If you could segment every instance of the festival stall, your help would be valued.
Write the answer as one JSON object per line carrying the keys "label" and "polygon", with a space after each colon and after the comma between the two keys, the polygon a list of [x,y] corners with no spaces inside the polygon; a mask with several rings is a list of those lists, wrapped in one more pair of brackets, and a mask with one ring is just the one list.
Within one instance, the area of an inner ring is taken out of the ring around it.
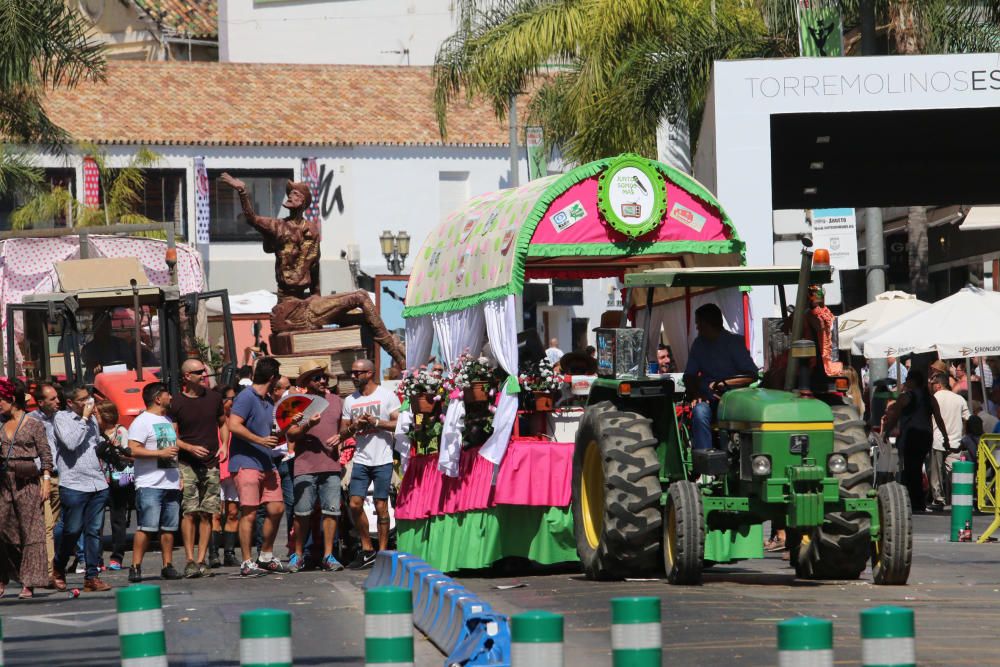
{"label": "festival stall", "polygon": [[[396,504],[398,550],[417,554],[442,571],[486,567],[504,557],[519,556],[545,565],[577,560],[570,505],[575,423],[583,412],[558,409],[570,392],[552,394],[558,383],[544,361],[527,368],[518,360],[519,298],[528,279],[622,278],[625,273],[660,267],[736,266],[744,263],[744,247],[731,222],[713,195],[693,178],[666,165],[630,154],[582,165],[565,174],[535,180],[523,186],[475,197],[441,223],[416,255],[406,297],[407,376],[403,384],[405,405],[397,427],[397,449],[407,466]],[[658,288],[629,296],[629,305],[641,322],[664,326],[677,353],[684,353],[694,335],[693,311],[707,295],[689,288]],[[738,290],[712,297],[723,305],[729,329],[749,335],[747,298]],[[436,338],[441,367],[426,366]]]}

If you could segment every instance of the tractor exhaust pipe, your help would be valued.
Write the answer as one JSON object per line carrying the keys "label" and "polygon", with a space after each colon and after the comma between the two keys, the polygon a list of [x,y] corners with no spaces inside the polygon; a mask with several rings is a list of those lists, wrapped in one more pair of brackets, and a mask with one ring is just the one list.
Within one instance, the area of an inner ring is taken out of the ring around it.
{"label": "tractor exhaust pipe", "polygon": [[811,248],[813,244],[811,237],[804,234],[801,238],[802,245],[800,270],[791,333],[791,341],[786,368],[784,390],[791,392],[795,387],[800,360],[796,347],[802,337],[805,320],[805,311],[808,301],[808,291],[811,277],[812,253]]}
{"label": "tractor exhaust pipe", "polygon": [[136,382],[144,382],[143,377],[142,350],[140,336],[141,325],[140,327],[141,313],[139,303],[139,298],[137,282],[134,278],[130,280],[133,296],[133,305],[134,317],[133,321],[134,327],[134,335]]}

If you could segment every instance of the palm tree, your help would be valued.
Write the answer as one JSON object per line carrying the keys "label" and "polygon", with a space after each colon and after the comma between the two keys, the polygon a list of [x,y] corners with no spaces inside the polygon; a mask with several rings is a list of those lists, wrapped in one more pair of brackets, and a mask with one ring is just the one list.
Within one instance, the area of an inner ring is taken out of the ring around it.
{"label": "palm tree", "polygon": [[[62,0],[0,0],[0,134],[10,143],[20,145],[36,144],[57,149],[65,145],[69,138],[66,133],[49,119],[43,107],[45,90],[61,86],[73,86],[83,79],[95,80],[102,79],[105,73],[104,47],[88,38],[89,26],[85,18]],[[20,151],[7,146],[0,154],[0,195],[21,189],[33,190],[42,183],[41,174]]]}
{"label": "palm tree", "polygon": [[145,182],[144,170],[154,166],[160,161],[161,156],[145,147],[140,148],[124,168],[108,168],[107,154],[93,144],[82,144],[80,149],[84,156],[94,159],[99,169],[102,204],[98,209],[81,204],[67,189],[57,187],[37,192],[23,205],[10,215],[11,224],[14,229],[27,229],[39,224],[45,224],[64,215],[73,227],[84,227],[113,224],[137,224],[152,223],[153,221],[135,211],[142,198],[142,192]]}

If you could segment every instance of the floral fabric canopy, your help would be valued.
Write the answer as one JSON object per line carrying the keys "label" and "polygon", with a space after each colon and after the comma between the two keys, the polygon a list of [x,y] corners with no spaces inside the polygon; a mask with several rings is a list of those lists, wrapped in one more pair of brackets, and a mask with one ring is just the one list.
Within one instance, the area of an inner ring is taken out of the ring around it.
{"label": "floral fabric canopy", "polygon": [[450,215],[429,238],[416,255],[407,293],[404,316],[411,317],[459,310],[503,296],[521,293],[525,278],[589,278],[619,276],[636,269],[663,266],[742,265],[745,248],[729,218],[713,195],[693,178],[666,165],[629,154],[582,165],[565,174],[538,179],[523,186],[478,196]]}

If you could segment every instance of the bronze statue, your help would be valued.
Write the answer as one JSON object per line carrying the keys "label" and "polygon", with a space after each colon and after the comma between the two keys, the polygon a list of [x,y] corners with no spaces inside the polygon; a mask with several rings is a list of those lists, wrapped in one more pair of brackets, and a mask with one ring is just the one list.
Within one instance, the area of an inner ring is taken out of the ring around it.
{"label": "bronze statue", "polygon": [[[286,218],[273,218],[257,215],[253,208],[252,201],[243,182],[223,172],[221,180],[239,192],[242,209],[248,223],[260,232],[264,239],[264,251],[275,255],[275,274],[278,302],[271,314],[271,327],[274,334],[320,328],[327,324],[366,324],[372,329],[374,340],[395,360],[405,365],[405,355],[401,344],[386,328],[367,293],[361,290],[349,293],[322,296],[319,282],[320,235],[319,224],[304,220],[304,212],[311,203],[311,193],[307,184],[288,181],[286,187],[286,200],[283,205],[290,213]],[[360,317],[349,314],[359,307],[362,312]]]}

